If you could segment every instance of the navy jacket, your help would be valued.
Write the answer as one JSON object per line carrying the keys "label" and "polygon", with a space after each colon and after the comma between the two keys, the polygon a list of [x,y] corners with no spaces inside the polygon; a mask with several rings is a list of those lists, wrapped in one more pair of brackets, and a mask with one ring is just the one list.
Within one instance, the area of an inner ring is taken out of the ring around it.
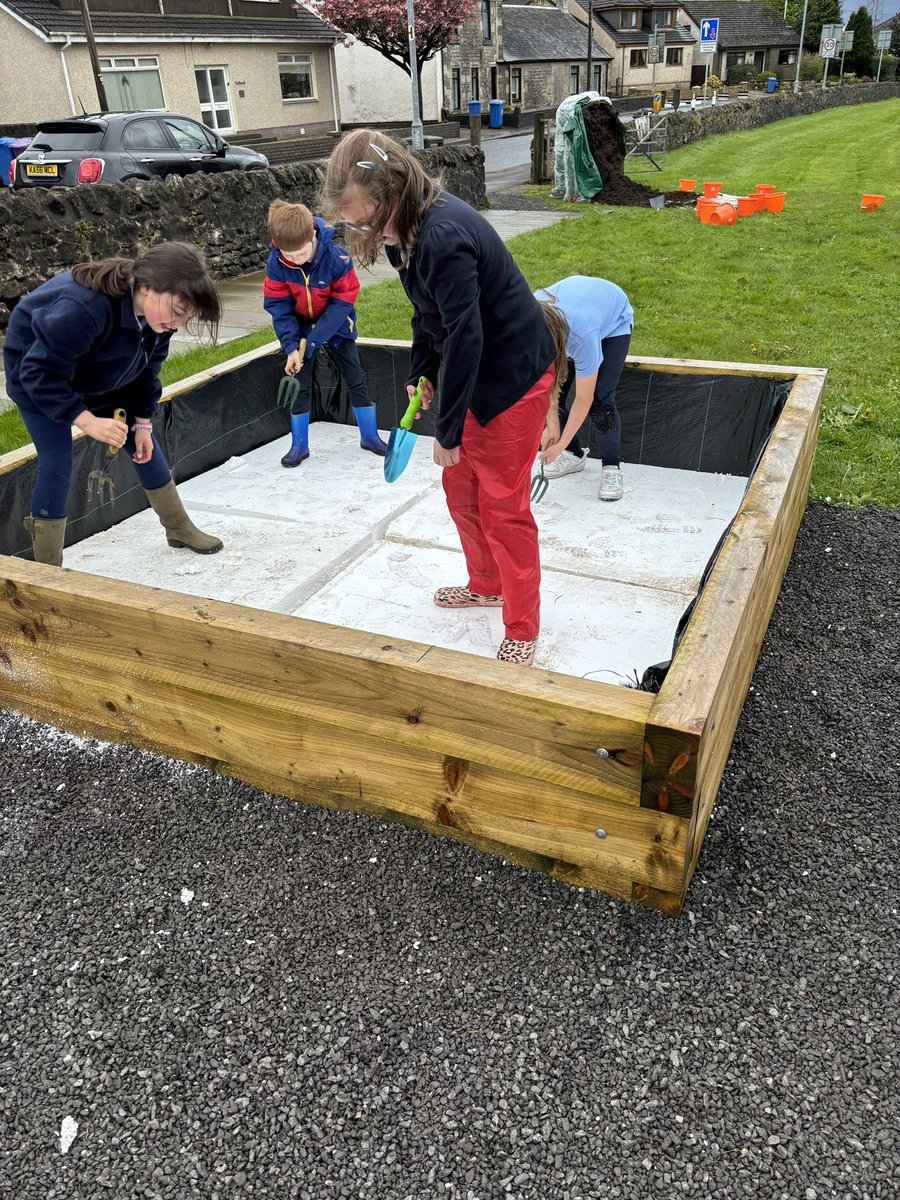
{"label": "navy jacket", "polygon": [[297,265],[283,258],[278,247],[272,244],[266,263],[266,276],[263,287],[264,307],[271,315],[275,331],[284,352],[289,354],[298,348],[301,337],[307,338],[306,358],[311,358],[320,345],[357,339],[355,304],[360,288],[357,276],[348,252],[333,241],[333,229],[318,218],[313,218],[316,235],[316,248],[311,262]]}
{"label": "navy jacket", "polygon": [[162,392],[158,373],[168,353],[171,334],[157,334],[148,326],[142,326],[134,312],[132,293],[116,299],[75,283],[67,271],[48,280],[17,303],[11,315],[3,351],[8,391],[14,402],[69,425],[82,413],[92,407],[120,402],[132,416],[150,417]]}
{"label": "navy jacket", "polygon": [[538,302],[499,235],[483,217],[457,197],[443,191],[422,219],[417,244],[407,265],[401,268],[399,249],[387,246],[388,259],[400,270],[401,281],[414,309],[409,383],[416,383],[422,374],[434,384],[442,364],[440,410],[436,423],[436,438],[444,449],[459,446],[468,409],[482,425],[511,407],[527,393],[556,360],[556,346]]}

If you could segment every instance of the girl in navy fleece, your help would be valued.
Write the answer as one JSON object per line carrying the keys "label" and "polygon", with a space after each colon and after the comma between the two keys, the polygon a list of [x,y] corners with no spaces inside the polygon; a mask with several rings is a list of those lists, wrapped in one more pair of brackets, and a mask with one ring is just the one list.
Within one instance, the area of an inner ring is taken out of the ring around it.
{"label": "girl in navy fleece", "polygon": [[[159,371],[168,353],[171,335],[193,318],[217,327],[221,313],[221,301],[201,256],[188,244],[172,242],[156,245],[135,259],[113,258],[80,264],[50,279],[18,302],[12,313],[3,350],[7,388],[36,447],[38,465],[30,516],[25,518],[36,561],[61,566],[73,464],[71,426],[115,450],[124,446],[132,458],[138,478],[167,533],[168,544],[210,554],[222,548],[222,542],[196,529],[185,512],[166,461],[153,435],[151,418],[161,393]],[[115,408],[125,409],[126,423],[113,418]]]}
{"label": "girl in navy fleece", "polygon": [[360,447],[383,457],[388,449],[377,433],[374,405],[370,401],[355,342],[357,335],[355,303],[360,287],[350,256],[332,240],[333,230],[311,214],[304,204],[273,200],[268,213],[268,227],[271,244],[263,289],[265,310],[272,316],[274,328],[286,357],[285,374],[298,374],[299,390],[291,411],[291,447],[280,463],[286,467],[296,467],[309,457],[308,431],[314,358],[320,347],[327,344],[349,392],[352,410],[360,431]]}
{"label": "girl in navy fleece", "polygon": [[545,314],[497,233],[478,213],[427,176],[416,158],[400,144],[372,130],[349,132],[332,152],[322,192],[330,218],[344,221],[349,246],[360,265],[370,265],[383,246],[413,306],[413,338],[407,392],[411,394],[419,377],[425,376],[423,407],[429,408],[440,372],[441,392],[434,444],[434,461],[443,468],[443,484],[449,510],[458,530],[468,570],[466,586],[440,587],[433,598],[440,607],[502,606],[505,634],[497,658],[526,666],[533,661],[539,629],[540,575],[537,529],[530,510],[530,473],[565,361],[565,323]]}

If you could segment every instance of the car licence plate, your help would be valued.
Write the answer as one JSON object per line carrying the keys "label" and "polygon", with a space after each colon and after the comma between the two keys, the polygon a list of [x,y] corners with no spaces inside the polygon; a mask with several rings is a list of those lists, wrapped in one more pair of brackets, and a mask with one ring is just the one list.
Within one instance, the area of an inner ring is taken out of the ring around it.
{"label": "car licence plate", "polygon": [[25,173],[27,177],[41,176],[58,177],[58,164],[42,164],[24,163]]}

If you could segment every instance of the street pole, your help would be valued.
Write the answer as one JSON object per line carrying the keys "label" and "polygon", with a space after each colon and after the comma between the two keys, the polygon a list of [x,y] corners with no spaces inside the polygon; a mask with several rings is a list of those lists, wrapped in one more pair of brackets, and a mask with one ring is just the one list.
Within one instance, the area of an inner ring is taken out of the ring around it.
{"label": "street pole", "polygon": [[587,13],[588,19],[587,69],[587,73],[586,90],[592,90],[592,56],[593,45],[592,30],[592,0],[589,0]]}
{"label": "street pole", "polygon": [[845,33],[842,37],[842,46],[841,61],[839,77],[839,82],[842,83],[845,65],[846,45],[846,37]]}
{"label": "street pole", "polygon": [[109,111],[94,35],[87,0],[80,0],[80,4],[86,39],[101,112]]}
{"label": "street pole", "polygon": [[828,69],[830,61],[827,57],[824,61],[824,66],[823,77],[822,90],[826,90],[827,88]]}
{"label": "street pole", "polygon": [[416,48],[413,0],[407,0],[408,35],[409,39],[409,57],[412,93],[412,108],[413,116],[411,132],[413,148],[419,150],[424,149],[424,134],[419,105],[417,57]]}
{"label": "street pole", "polygon": [[880,76],[882,67],[884,52],[883,46],[880,50],[879,59],[878,69],[876,79],[876,85],[880,80]]}
{"label": "street pole", "polygon": [[804,0],[800,37],[800,44],[798,49],[796,75],[793,90],[795,94],[799,94],[800,88],[800,76],[802,57],[804,49],[804,41],[809,0]]}

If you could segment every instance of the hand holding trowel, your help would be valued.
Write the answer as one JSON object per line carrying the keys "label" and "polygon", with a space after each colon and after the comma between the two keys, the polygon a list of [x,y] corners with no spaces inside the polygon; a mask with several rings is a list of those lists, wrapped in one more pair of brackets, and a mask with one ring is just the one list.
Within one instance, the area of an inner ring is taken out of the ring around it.
{"label": "hand holding trowel", "polygon": [[391,429],[387,451],[384,458],[384,477],[386,482],[393,483],[400,477],[408,463],[416,440],[417,435],[411,432],[412,425],[422,404],[423,394],[427,381],[425,377],[421,376],[398,427]]}

